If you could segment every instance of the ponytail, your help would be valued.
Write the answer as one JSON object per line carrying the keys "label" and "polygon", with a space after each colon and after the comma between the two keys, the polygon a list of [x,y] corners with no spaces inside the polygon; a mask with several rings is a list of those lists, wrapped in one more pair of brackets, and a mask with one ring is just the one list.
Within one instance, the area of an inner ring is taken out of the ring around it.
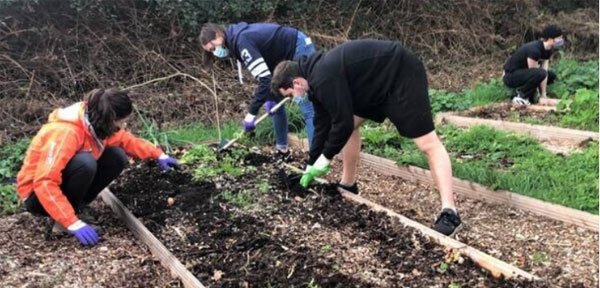
{"label": "ponytail", "polygon": [[88,118],[98,138],[103,139],[107,138],[117,132],[120,129],[115,125],[115,121],[122,119],[131,114],[132,110],[132,104],[130,99],[126,92],[115,89],[110,89],[106,90],[102,89],[94,89],[87,94],[84,99],[87,99],[87,108]]}

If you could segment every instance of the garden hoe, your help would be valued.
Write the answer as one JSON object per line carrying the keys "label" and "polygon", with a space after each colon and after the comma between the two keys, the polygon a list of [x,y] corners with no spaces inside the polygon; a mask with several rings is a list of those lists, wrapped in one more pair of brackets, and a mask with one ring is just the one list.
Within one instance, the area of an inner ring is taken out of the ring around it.
{"label": "garden hoe", "polygon": [[[222,139],[219,145],[218,151],[220,151],[224,150],[228,148],[236,142],[243,137],[243,134],[233,139],[228,142],[225,141],[225,139]],[[280,101],[277,105],[272,108],[270,112],[273,113],[276,111],[287,102],[290,98],[291,97],[285,97],[284,99]],[[267,112],[257,119],[255,123],[256,126],[270,114]]]}

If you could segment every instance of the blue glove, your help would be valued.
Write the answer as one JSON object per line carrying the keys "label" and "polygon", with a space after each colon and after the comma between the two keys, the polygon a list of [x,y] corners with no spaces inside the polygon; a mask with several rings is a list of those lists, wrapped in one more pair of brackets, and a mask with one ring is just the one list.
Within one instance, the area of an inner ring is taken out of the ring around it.
{"label": "blue glove", "polygon": [[78,221],[68,227],[69,232],[73,235],[79,240],[80,244],[85,246],[89,245],[92,246],[98,244],[99,240],[99,237],[96,232],[93,228],[82,221],[78,219]]}
{"label": "blue glove", "polygon": [[251,114],[247,114],[245,118],[243,123],[244,129],[245,132],[247,133],[255,129],[256,128],[255,121],[255,116]]}
{"label": "blue glove", "polygon": [[175,168],[179,168],[179,165],[177,160],[163,153],[158,159],[158,162],[160,167],[163,171],[167,171],[170,170],[171,167]]}
{"label": "blue glove", "polygon": [[275,113],[271,111],[273,107],[274,107],[278,104],[274,101],[266,101],[265,104],[265,109],[266,109],[268,114],[272,116]]}

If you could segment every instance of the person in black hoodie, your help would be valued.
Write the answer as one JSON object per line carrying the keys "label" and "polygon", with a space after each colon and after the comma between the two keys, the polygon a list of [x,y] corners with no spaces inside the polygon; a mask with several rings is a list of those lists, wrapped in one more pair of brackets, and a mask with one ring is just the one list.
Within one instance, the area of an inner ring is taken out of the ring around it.
{"label": "person in black hoodie", "polygon": [[397,41],[366,40],[348,41],[325,54],[318,52],[295,61],[283,61],[276,66],[271,83],[271,90],[284,96],[299,98],[307,97],[313,103],[315,110],[315,133],[309,154],[308,165],[300,181],[302,186],[307,187],[314,179],[328,173],[331,159],[342,150],[343,157],[343,175],[339,187],[357,194],[356,173],[361,143],[359,127],[367,118],[380,123],[387,118],[394,124],[401,135],[413,139],[419,149],[427,155],[434,180],[441,194],[442,211],[434,226],[435,230],[446,235],[454,234],[463,225],[455,206],[452,188],[452,170],[448,153],[435,132],[430,106],[425,68],[421,61],[410,51],[402,46]]}
{"label": "person in black hoodie", "polygon": [[564,45],[564,42],[562,30],[556,25],[549,25],[542,31],[542,40],[537,40],[526,43],[517,50],[506,61],[503,68],[504,70],[503,81],[508,87],[517,89],[517,95],[513,97],[512,102],[518,105],[528,105],[536,101],[535,93],[538,88],[542,98],[547,97],[547,86],[553,83],[556,79],[556,74],[549,70],[549,60],[555,50],[561,49]]}
{"label": "person in black hoodie", "polygon": [[[279,95],[272,94],[270,90],[271,71],[280,61],[297,59],[304,55],[310,55],[316,51],[314,45],[309,37],[297,29],[273,23],[251,23],[241,22],[227,27],[217,24],[207,23],[202,27],[199,39],[200,45],[204,52],[205,65],[210,64],[215,57],[220,58],[234,57],[237,61],[240,81],[242,81],[241,72],[241,66],[245,66],[258,82],[254,95],[243,123],[246,133],[255,129],[255,121],[260,107],[264,104],[266,109],[273,118],[274,133],[277,151],[276,158],[285,160],[289,158],[288,144],[287,140],[288,124],[285,108],[281,107],[274,114],[269,111],[281,100]],[[304,118],[309,142],[312,141],[314,128],[313,122],[314,110],[311,102],[303,99],[296,99]]]}

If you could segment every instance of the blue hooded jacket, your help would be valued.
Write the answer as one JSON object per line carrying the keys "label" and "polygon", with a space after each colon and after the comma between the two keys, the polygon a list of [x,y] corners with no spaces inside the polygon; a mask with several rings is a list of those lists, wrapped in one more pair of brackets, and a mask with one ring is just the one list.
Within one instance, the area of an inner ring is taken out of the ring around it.
{"label": "blue hooded jacket", "polygon": [[297,29],[272,23],[257,23],[249,24],[245,22],[230,25],[225,32],[226,45],[233,54],[233,56],[243,64],[259,82],[253,99],[250,104],[249,113],[253,115],[257,115],[260,108],[266,100],[271,100],[277,101],[280,97],[270,92],[271,73],[279,62],[286,60],[293,60],[296,47]]}

